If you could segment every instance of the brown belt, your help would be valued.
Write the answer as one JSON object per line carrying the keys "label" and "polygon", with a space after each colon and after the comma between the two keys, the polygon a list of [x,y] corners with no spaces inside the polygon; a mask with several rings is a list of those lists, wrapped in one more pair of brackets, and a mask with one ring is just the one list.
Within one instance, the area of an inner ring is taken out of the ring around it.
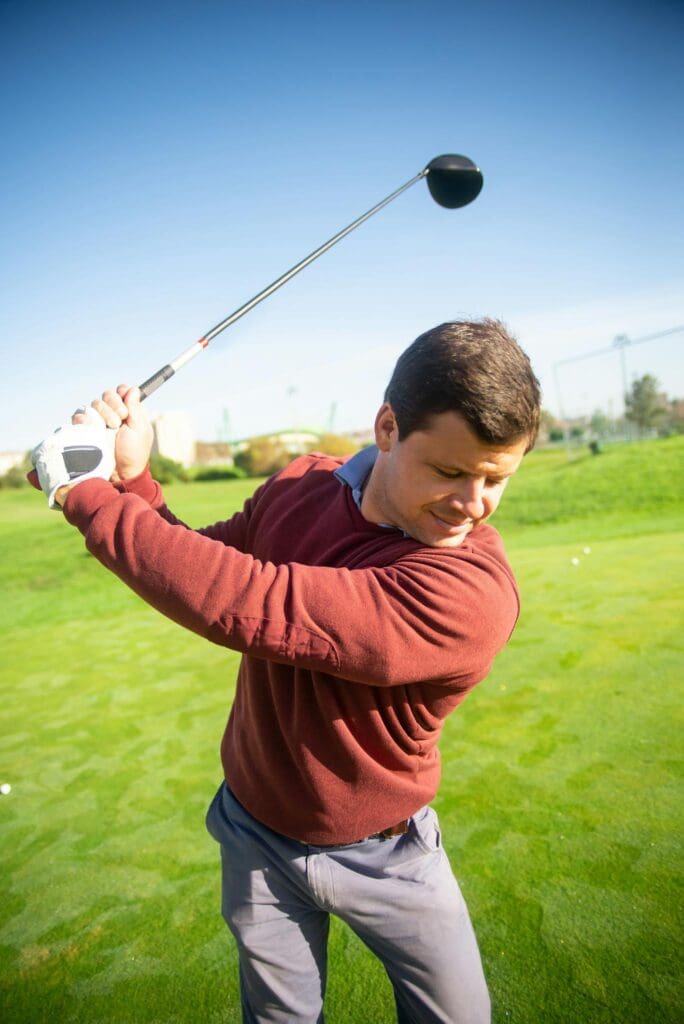
{"label": "brown belt", "polygon": [[[409,829],[409,819],[405,819],[396,824],[381,831],[373,834],[367,837],[369,839],[379,839],[384,840],[407,833]],[[365,840],[359,840],[360,843]]]}
{"label": "brown belt", "polygon": [[[353,845],[364,842],[369,839],[379,839],[383,841],[390,838],[405,834],[409,831],[409,825],[410,819],[406,819],[381,831],[370,835],[350,843],[338,844],[332,844],[333,846],[344,845]],[[315,844],[325,849],[330,844]]]}

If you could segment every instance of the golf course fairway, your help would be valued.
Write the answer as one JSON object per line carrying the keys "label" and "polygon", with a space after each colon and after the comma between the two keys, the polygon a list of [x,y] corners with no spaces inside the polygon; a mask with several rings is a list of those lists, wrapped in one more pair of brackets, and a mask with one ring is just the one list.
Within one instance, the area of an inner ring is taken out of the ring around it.
{"label": "golf course fairway", "polygon": [[[522,613],[513,639],[486,679],[447,722],[441,744],[444,775],[436,801],[444,842],[471,912],[491,990],[495,1024],[674,1024],[683,1018],[678,951],[682,852],[675,827],[681,802],[681,706],[684,531],[682,480],[684,437],[609,446],[601,455],[539,451],[528,456],[495,515],[523,593]],[[220,914],[219,850],[204,829],[204,812],[220,780],[218,747],[234,687],[239,656],[204,642],[154,613],[86,553],[80,536],[31,489],[0,491],[0,567],[3,637],[0,659],[0,780],[13,788],[0,798],[0,1019],[7,1024],[229,1024],[240,1020],[235,949]],[[332,922],[326,1018],[329,1024],[389,1024],[395,1020],[391,988],[379,964],[343,925]],[[256,486],[256,481],[177,484],[166,491],[171,508],[195,526],[227,517]]]}

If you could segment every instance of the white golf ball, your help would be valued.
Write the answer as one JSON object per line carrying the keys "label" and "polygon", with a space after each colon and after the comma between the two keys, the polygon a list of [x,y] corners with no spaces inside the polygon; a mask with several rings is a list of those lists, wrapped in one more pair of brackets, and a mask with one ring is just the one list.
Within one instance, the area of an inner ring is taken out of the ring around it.
{"label": "white golf ball", "polygon": [[11,786],[9,783],[5,783],[0,786],[0,794],[4,795],[8,795],[11,791]]}
{"label": "white golf ball", "polygon": [[583,549],[583,553],[586,555],[587,555],[591,553],[591,548],[587,546],[586,545]]}
{"label": "white golf ball", "polygon": [[579,558],[575,557],[574,556],[571,560],[572,565],[576,566],[579,565]]}

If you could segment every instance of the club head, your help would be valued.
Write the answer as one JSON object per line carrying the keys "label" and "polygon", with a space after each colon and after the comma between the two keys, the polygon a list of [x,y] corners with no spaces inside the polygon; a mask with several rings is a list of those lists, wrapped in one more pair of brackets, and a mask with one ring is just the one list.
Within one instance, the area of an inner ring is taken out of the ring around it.
{"label": "club head", "polygon": [[435,157],[425,168],[428,187],[433,199],[441,206],[452,209],[462,207],[473,201],[479,194],[483,185],[483,176],[478,167],[468,158],[461,155],[448,154]]}

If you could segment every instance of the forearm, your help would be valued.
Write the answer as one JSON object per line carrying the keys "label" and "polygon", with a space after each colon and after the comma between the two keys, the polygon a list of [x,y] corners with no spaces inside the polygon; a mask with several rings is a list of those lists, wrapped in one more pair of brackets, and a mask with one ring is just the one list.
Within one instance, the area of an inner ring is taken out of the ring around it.
{"label": "forearm", "polygon": [[250,516],[255,503],[265,488],[265,484],[246,502],[242,510],[234,514],[230,519],[219,521],[203,527],[191,527],[173,513],[166,503],[162,487],[152,476],[148,466],[144,471],[134,478],[114,484],[121,493],[135,494],[140,497],[168,523],[172,525],[178,525],[215,540],[223,544],[235,547],[241,551],[245,550],[247,530]]}
{"label": "forearm", "polygon": [[90,481],[73,489],[64,506],[65,518],[83,532],[89,552],[153,607],[176,622],[211,641],[240,651],[297,663],[327,671],[337,663],[328,640],[283,619],[288,568],[261,562],[218,540],[161,518],[165,507],[153,508],[141,497],[102,481]]}

